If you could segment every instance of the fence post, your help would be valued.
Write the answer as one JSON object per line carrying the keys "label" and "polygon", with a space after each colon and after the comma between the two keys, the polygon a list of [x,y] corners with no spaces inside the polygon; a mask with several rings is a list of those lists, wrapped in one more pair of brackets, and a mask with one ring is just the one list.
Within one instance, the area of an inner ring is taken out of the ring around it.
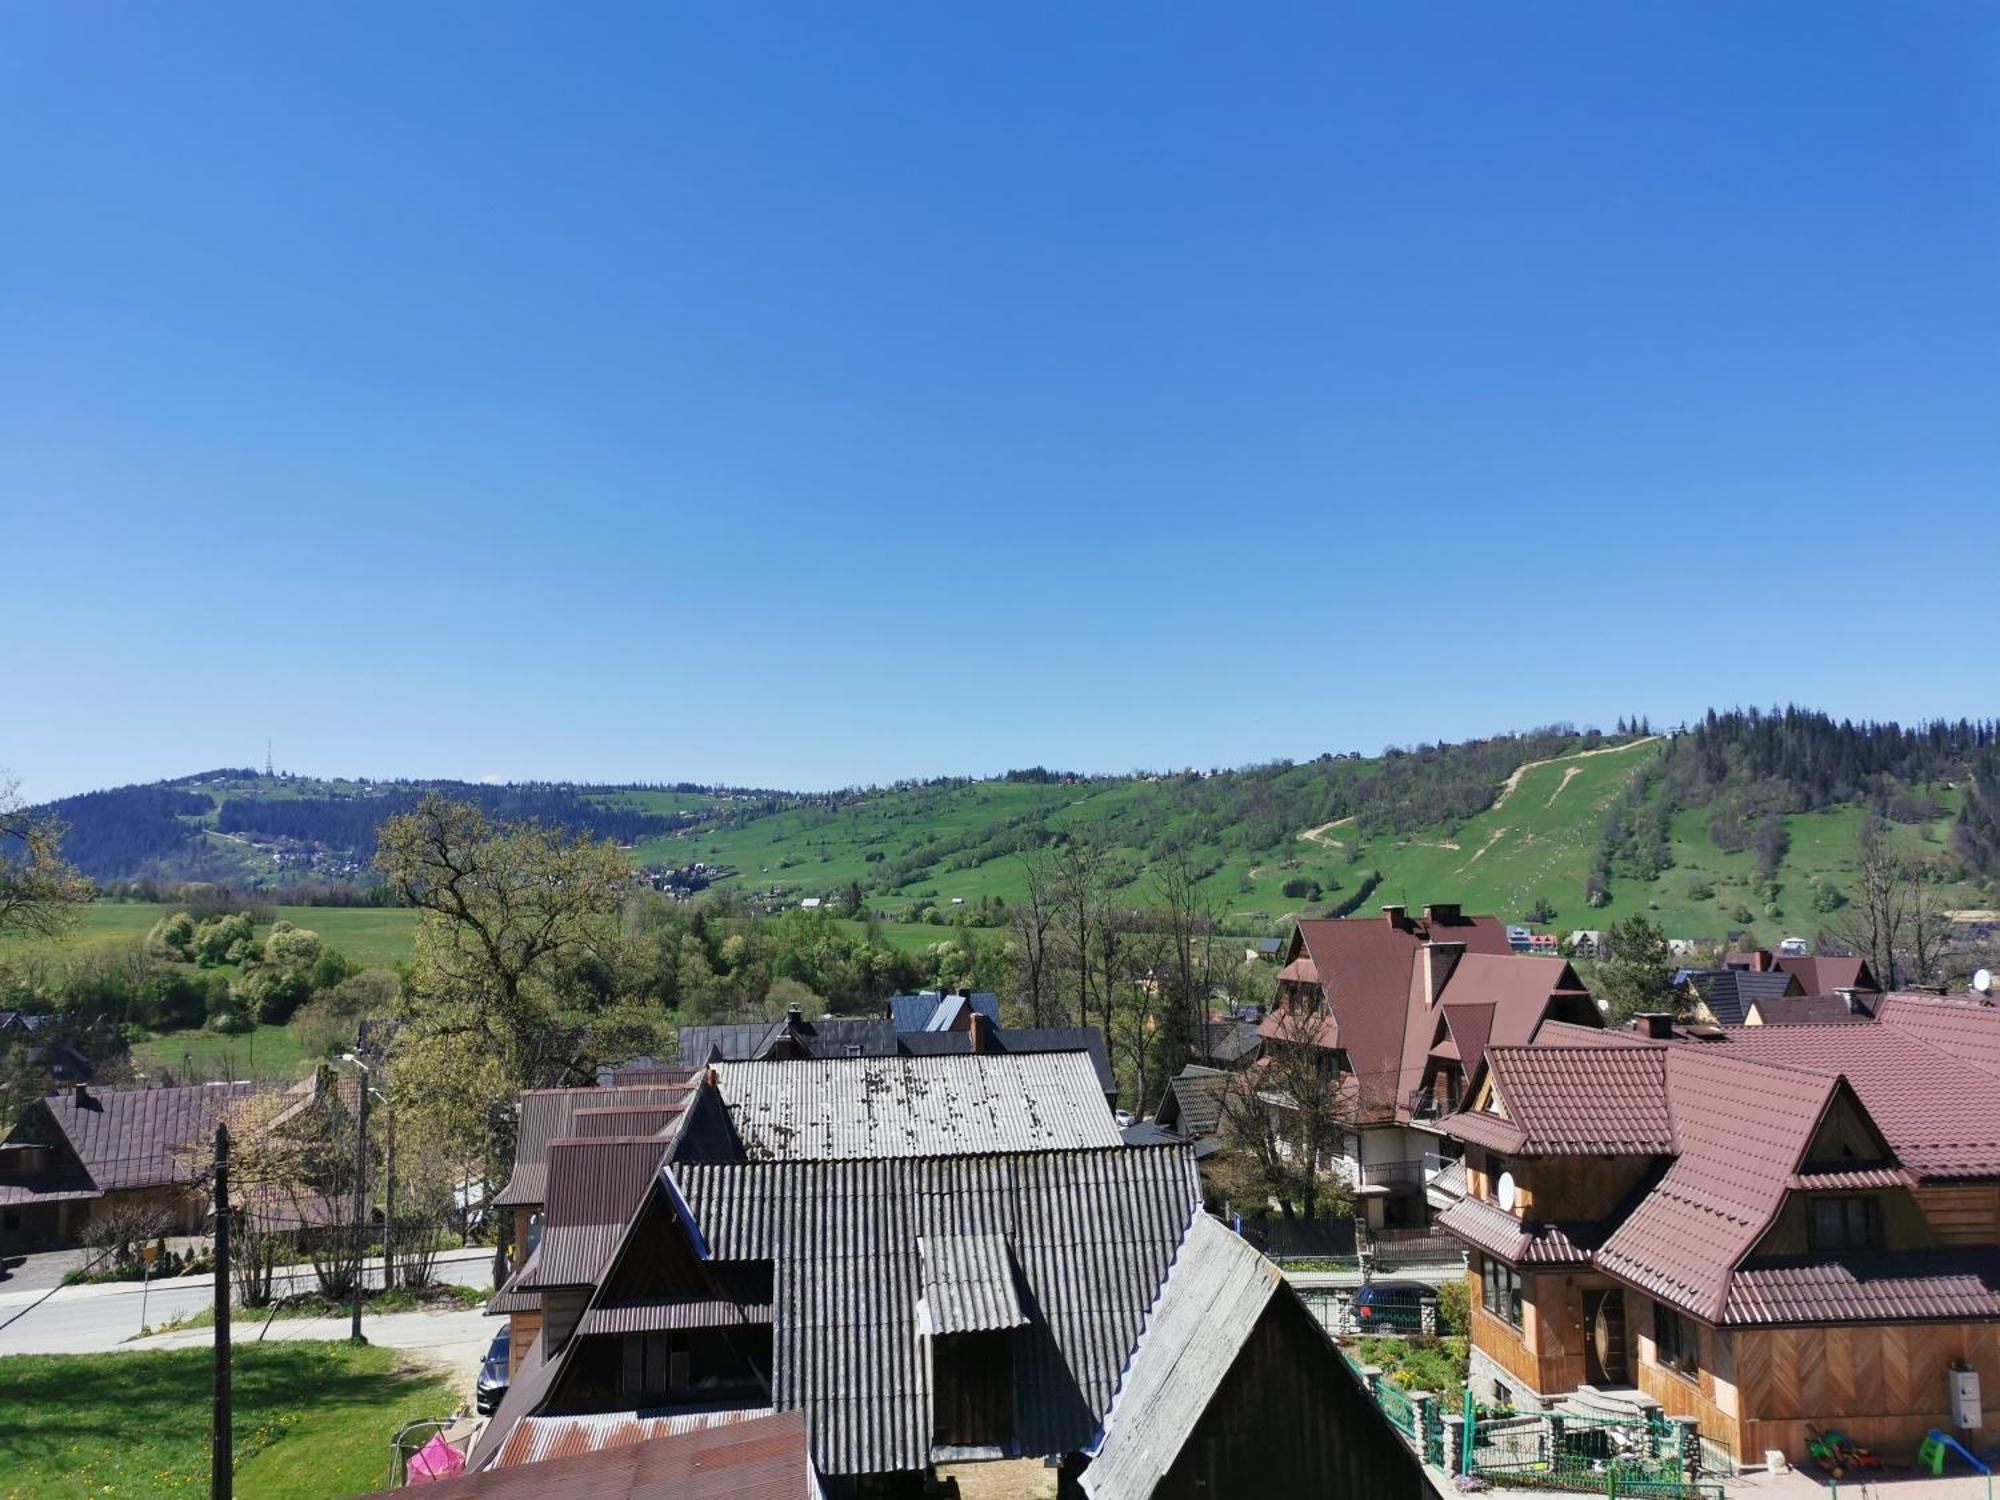
{"label": "fence post", "polygon": [[1427,1337],[1437,1335],[1438,1308],[1437,1299],[1433,1296],[1421,1298],[1420,1305],[1420,1332]]}
{"label": "fence post", "polygon": [[1456,1476],[1466,1472],[1465,1441],[1466,1418],[1460,1412],[1441,1416],[1445,1452],[1445,1466],[1450,1474]]}
{"label": "fence post", "polygon": [[1436,1429],[1435,1396],[1430,1392],[1414,1391],[1409,1393],[1412,1412],[1412,1438],[1421,1460],[1429,1451],[1429,1437]]}

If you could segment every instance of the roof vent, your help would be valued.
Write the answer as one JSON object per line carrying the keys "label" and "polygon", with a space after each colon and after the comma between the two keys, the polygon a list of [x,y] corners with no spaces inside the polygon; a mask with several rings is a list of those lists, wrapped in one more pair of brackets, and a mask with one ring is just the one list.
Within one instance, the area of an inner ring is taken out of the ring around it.
{"label": "roof vent", "polygon": [[78,1082],[73,1087],[73,1102],[78,1105],[83,1105],[91,1101],[86,1083]]}
{"label": "roof vent", "polygon": [[1670,1040],[1673,1036],[1673,1015],[1665,1012],[1639,1013],[1634,1019],[1634,1027],[1641,1035],[1654,1040]]}

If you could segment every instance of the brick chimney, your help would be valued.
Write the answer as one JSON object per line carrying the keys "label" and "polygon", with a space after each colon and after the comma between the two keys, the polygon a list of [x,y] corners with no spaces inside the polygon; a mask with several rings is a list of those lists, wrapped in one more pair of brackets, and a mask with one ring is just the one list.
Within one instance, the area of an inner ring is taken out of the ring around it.
{"label": "brick chimney", "polygon": [[1425,989],[1428,1003],[1435,1005],[1466,947],[1462,942],[1425,941],[1422,950]]}
{"label": "brick chimney", "polygon": [[1399,930],[1404,930],[1408,927],[1407,906],[1400,904],[1385,904],[1380,908],[1390,926]]}
{"label": "brick chimney", "polygon": [[969,1031],[970,1039],[970,1050],[974,1053],[986,1053],[992,1051],[991,1024],[987,1016],[976,1010],[971,1011]]}
{"label": "brick chimney", "polygon": [[1771,951],[1759,948],[1752,951],[1752,972],[1762,973],[1771,971],[1775,966],[1775,961]]}
{"label": "brick chimney", "polygon": [[1673,1035],[1673,1018],[1670,1013],[1660,1012],[1641,1013],[1634,1018],[1634,1029],[1640,1034],[1652,1040],[1670,1040]]}
{"label": "brick chimney", "polygon": [[1429,903],[1424,906],[1424,917],[1427,922],[1447,925],[1456,924],[1461,920],[1461,905],[1457,903]]}
{"label": "brick chimney", "polygon": [[804,1020],[802,1009],[798,1004],[788,1006],[786,1022],[788,1029],[796,1030],[803,1026]]}

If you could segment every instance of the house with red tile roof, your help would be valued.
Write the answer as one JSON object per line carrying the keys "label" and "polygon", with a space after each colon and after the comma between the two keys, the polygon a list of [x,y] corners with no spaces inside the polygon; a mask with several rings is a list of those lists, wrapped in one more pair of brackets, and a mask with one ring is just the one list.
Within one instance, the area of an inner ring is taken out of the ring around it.
{"label": "house with red tile roof", "polygon": [[1547,1028],[1536,1045],[1489,1047],[1466,1105],[1444,1125],[1466,1148],[1466,1194],[1439,1222],[1471,1251],[1473,1386],[1484,1399],[1548,1406],[1590,1386],[1699,1424],[1701,1435],[1745,1465],[1775,1450],[1802,1461],[1810,1428],[1839,1428],[1881,1453],[1909,1454],[1932,1426],[1951,1429],[1946,1370],[1979,1370],[1989,1431],[2000,1421],[2000,1010],[1896,996],[1873,1022],[1704,1028],[1694,1036],[1665,1025],[1595,1036],[1567,1025]]}
{"label": "house with red tile roof", "polygon": [[1462,915],[1459,906],[1439,903],[1413,917],[1404,905],[1385,905],[1379,917],[1306,921],[1296,925],[1280,972],[1278,1002],[1259,1028],[1266,1049],[1308,1045],[1326,1055],[1322,1074],[1347,1098],[1346,1141],[1336,1170],[1354,1192],[1370,1227],[1416,1226],[1429,1218],[1424,1186],[1457,1152],[1438,1124],[1456,1107],[1488,1047],[1529,1043],[1551,1019],[1586,1027],[1602,1026],[1601,1012],[1564,959],[1517,955],[1499,918]]}

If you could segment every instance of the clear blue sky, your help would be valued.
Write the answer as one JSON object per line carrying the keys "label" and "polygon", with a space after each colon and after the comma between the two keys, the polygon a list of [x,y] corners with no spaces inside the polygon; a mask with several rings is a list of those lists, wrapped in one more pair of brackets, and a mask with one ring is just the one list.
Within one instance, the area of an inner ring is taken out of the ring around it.
{"label": "clear blue sky", "polygon": [[2000,9],[1984,4],[1244,6],[973,4],[114,6],[59,0],[0,8],[0,758],[36,797],[263,758],[320,773],[695,779],[811,786],[1036,763],[1088,768],[1234,763],[1576,720],[1793,699],[1860,716],[1995,712],[2000,464]]}

